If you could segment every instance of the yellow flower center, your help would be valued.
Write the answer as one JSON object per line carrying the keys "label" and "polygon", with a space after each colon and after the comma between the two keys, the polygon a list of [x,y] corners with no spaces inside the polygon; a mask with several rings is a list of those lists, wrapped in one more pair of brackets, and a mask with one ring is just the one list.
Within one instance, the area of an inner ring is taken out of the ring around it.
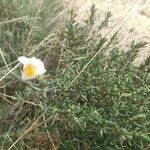
{"label": "yellow flower center", "polygon": [[24,74],[29,77],[32,77],[37,75],[37,70],[35,66],[31,64],[26,64],[23,69]]}

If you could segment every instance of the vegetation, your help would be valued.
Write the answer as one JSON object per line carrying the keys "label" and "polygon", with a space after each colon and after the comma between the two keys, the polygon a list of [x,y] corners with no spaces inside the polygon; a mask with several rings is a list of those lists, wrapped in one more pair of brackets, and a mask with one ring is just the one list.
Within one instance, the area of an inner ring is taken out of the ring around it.
{"label": "vegetation", "polygon": [[[100,34],[101,29],[107,27],[111,13],[107,12],[105,17],[97,28],[93,28],[95,21],[95,7],[91,7],[91,14],[84,24],[79,23],[75,20],[76,15],[74,11],[65,12],[67,17],[63,21],[63,25],[58,24],[60,19],[59,12],[62,8],[62,5],[57,9],[53,10],[57,4],[46,1],[38,5],[35,9],[28,7],[29,1],[14,0],[9,2],[6,0],[0,0],[0,58],[0,79],[4,78],[0,82],[0,97],[1,101],[0,108],[1,117],[0,122],[0,144],[2,150],[11,149],[17,150],[20,149],[60,149],[69,150],[73,149],[88,150],[148,150],[150,147],[150,103],[149,99],[150,91],[150,57],[139,67],[133,66],[133,62],[141,48],[147,45],[142,41],[138,42],[134,41],[129,45],[127,49],[122,49],[117,46],[117,41],[118,31],[109,39],[105,38]],[[21,55],[28,56],[36,56],[44,61],[47,71],[44,77],[28,81],[22,80],[20,76],[21,67],[15,68],[10,74],[6,74],[17,64],[16,59]],[[52,9],[53,11],[53,16],[58,16],[52,19]],[[53,20],[53,24],[50,20]]]}

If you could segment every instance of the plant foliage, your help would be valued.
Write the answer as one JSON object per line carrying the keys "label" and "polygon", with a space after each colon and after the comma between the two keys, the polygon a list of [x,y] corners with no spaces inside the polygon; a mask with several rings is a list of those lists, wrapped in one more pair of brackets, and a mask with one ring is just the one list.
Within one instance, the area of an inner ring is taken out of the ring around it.
{"label": "plant foliage", "polygon": [[[125,50],[121,50],[116,44],[118,32],[113,35],[112,38],[108,39],[96,33],[97,29],[91,31],[94,24],[95,7],[91,7],[91,14],[84,24],[78,23],[75,18],[76,16],[73,10],[69,13],[70,17],[57,31],[53,32],[54,36],[39,46],[42,38],[45,38],[45,33],[39,34],[43,29],[38,28],[39,32],[33,31],[34,36],[29,37],[32,26],[30,24],[30,19],[19,22],[15,22],[0,25],[0,38],[1,48],[7,61],[11,62],[24,53],[28,55],[34,54],[44,60],[47,68],[47,75],[42,79],[25,82],[13,75],[9,75],[6,79],[1,82],[1,91],[6,90],[6,94],[10,94],[15,97],[12,104],[8,106],[10,110],[5,113],[0,121],[1,129],[1,148],[6,149],[12,147],[15,149],[37,148],[35,149],[62,149],[66,150],[75,149],[110,150],[141,150],[149,148],[150,138],[150,104],[149,100],[150,90],[150,75],[149,58],[139,67],[133,66],[133,62],[141,48],[147,44],[144,42],[137,42],[133,41]],[[106,27],[109,22],[110,12],[107,13],[104,21],[102,19],[101,26],[97,28],[100,32],[101,27]],[[7,69],[4,65],[2,59],[0,63],[1,67],[0,74],[5,74]],[[5,17],[9,12],[5,12],[1,14],[0,20],[3,21]],[[26,49],[22,52],[24,45],[26,42]],[[11,96],[7,101],[12,101]],[[14,73],[19,75],[19,71]]]}

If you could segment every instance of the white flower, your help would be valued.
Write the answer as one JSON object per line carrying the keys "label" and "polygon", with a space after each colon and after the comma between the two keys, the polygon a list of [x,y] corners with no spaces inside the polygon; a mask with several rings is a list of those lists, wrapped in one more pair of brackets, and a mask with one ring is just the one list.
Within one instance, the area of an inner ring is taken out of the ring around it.
{"label": "white flower", "polygon": [[23,64],[22,77],[22,78],[26,80],[31,79],[37,78],[36,77],[41,75],[45,73],[46,71],[46,70],[42,61],[41,60],[34,57],[30,58],[24,57],[26,56],[22,56],[18,58],[18,61]]}

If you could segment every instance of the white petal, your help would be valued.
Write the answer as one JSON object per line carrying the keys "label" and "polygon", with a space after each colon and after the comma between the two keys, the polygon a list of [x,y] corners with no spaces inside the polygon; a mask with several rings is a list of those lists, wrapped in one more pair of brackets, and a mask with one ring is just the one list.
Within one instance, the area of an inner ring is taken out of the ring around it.
{"label": "white petal", "polygon": [[30,59],[24,56],[20,56],[18,59],[19,62],[23,64],[26,64],[28,61]]}
{"label": "white petal", "polygon": [[41,75],[45,73],[46,71],[46,70],[42,61],[41,60],[34,57],[30,58],[30,63],[36,66],[37,70],[38,70],[38,74]]}
{"label": "white petal", "polygon": [[41,65],[40,63],[38,67],[37,65],[38,69],[38,73],[41,75],[45,73],[46,71],[46,70],[43,63]]}

